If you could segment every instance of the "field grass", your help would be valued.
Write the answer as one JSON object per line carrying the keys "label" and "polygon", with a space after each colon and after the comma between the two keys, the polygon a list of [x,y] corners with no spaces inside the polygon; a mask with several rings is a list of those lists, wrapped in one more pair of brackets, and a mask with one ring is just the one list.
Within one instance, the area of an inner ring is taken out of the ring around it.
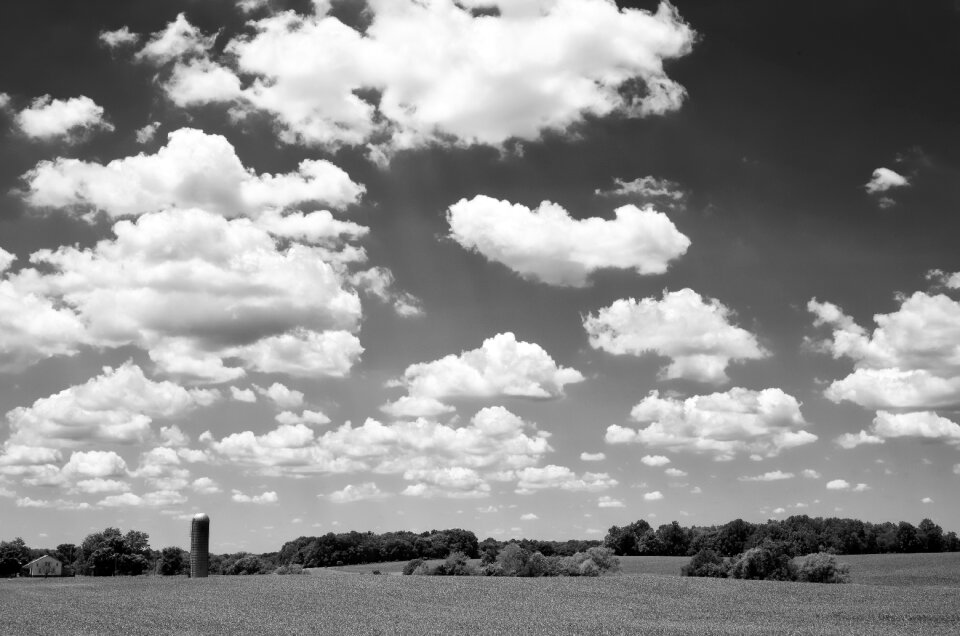
{"label": "field grass", "polygon": [[924,586],[831,585],[700,579],[644,574],[588,578],[521,579],[509,578],[366,576],[321,569],[308,576],[211,577],[207,579],[147,577],[98,579],[0,579],[0,632],[7,634],[205,634],[675,634],[960,634],[960,615],[956,588]]}

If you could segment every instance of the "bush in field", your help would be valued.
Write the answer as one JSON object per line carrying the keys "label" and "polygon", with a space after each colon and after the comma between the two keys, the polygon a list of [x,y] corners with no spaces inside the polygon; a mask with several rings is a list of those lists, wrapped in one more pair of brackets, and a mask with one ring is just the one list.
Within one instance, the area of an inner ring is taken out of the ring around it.
{"label": "bush in field", "polygon": [[462,552],[453,552],[447,558],[444,563],[437,566],[431,573],[435,575],[452,576],[469,576],[477,573],[475,568],[469,564],[467,555]]}
{"label": "bush in field", "polygon": [[504,576],[519,576],[530,557],[530,553],[515,543],[511,543],[504,547],[499,553],[496,558],[496,563],[500,565]]}
{"label": "bush in field", "polygon": [[274,574],[283,575],[306,575],[311,573],[309,571],[304,569],[302,565],[298,564],[290,564],[281,566],[274,570]]}
{"label": "bush in field", "polygon": [[242,556],[232,563],[224,567],[224,574],[229,575],[242,575],[265,574],[272,571],[260,558],[254,555],[248,554]]}
{"label": "bush in field", "polygon": [[791,581],[796,580],[796,567],[792,561],[792,556],[782,542],[766,541],[760,546],[749,549],[742,554],[735,558],[728,575],[732,578],[741,579],[774,580]]}
{"label": "bush in field", "polygon": [[693,556],[688,564],[682,567],[681,572],[682,576],[723,578],[727,577],[730,564],[723,559],[716,551],[709,549],[702,549]]}
{"label": "bush in field", "polygon": [[587,559],[580,564],[579,571],[579,576],[593,576],[595,577],[600,575],[600,569],[596,563],[591,559]]}
{"label": "bush in field", "polygon": [[172,546],[162,549],[158,566],[158,572],[164,576],[179,575],[189,573],[189,554],[184,550],[178,547]]}
{"label": "bush in field", "polygon": [[412,575],[423,563],[424,565],[424,560],[420,558],[415,559],[411,560],[403,567],[402,572],[403,575]]}
{"label": "bush in field", "polygon": [[494,561],[486,564],[481,567],[478,573],[483,576],[504,576],[504,572],[502,566],[498,563]]}
{"label": "bush in field", "polygon": [[838,561],[834,555],[821,552],[807,555],[798,559],[796,568],[797,580],[806,582],[821,583],[846,583],[850,581],[849,570],[849,564]]}

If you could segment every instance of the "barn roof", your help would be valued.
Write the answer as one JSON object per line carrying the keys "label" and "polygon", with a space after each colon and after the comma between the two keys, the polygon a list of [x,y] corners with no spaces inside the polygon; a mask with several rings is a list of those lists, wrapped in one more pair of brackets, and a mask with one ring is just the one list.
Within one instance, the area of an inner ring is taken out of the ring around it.
{"label": "barn roof", "polygon": [[44,555],[27,563],[25,567],[42,560],[48,558],[52,559],[62,564],[59,559],[50,555]]}

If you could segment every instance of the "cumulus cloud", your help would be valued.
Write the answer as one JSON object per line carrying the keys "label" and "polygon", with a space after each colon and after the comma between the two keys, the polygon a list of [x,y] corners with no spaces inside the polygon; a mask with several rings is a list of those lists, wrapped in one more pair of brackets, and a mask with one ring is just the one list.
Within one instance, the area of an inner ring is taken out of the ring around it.
{"label": "cumulus cloud", "polygon": [[820,347],[835,358],[850,358],[854,364],[854,371],[846,377],[833,382],[824,394],[835,402],[846,400],[871,409],[929,410],[960,405],[960,303],[942,294],[933,295],[918,291],[912,295],[899,297],[900,307],[892,313],[875,315],[873,319],[877,326],[871,334],[836,306],[812,299],[807,307],[815,316],[815,325],[831,327],[832,335]]}
{"label": "cumulus cloud", "polygon": [[664,456],[659,455],[657,456],[646,455],[639,460],[644,464],[648,466],[662,466],[670,463],[670,459]]}
{"label": "cumulus cloud", "polygon": [[631,269],[642,275],[661,274],[667,270],[669,263],[685,253],[691,242],[667,216],[651,207],[642,208],[626,205],[616,209],[614,220],[595,217],[577,220],[559,205],[544,201],[534,211],[522,205],[479,195],[470,200],[463,199],[449,208],[447,214],[451,237],[464,248],[478,252],[489,260],[503,264],[523,277],[553,285],[585,287],[592,272],[603,269]]}
{"label": "cumulus cloud", "polygon": [[665,474],[672,477],[684,477],[688,475],[688,472],[675,468],[669,468],[665,470]]}
{"label": "cumulus cloud", "polygon": [[610,496],[601,496],[598,500],[598,507],[603,508],[622,508],[627,507],[623,501]]}
{"label": "cumulus cloud", "polygon": [[155,121],[145,125],[136,131],[136,139],[139,144],[145,144],[151,142],[154,138],[161,125],[159,121]]}
{"label": "cumulus cloud", "polygon": [[[345,171],[325,160],[303,160],[296,171],[283,174],[257,174],[244,167],[233,146],[224,137],[189,128],[183,128],[169,133],[167,143],[153,154],[142,153],[102,164],[69,158],[42,161],[22,176],[27,188],[25,199],[31,205],[38,207],[71,208],[81,211],[101,211],[112,217],[137,215],[175,208],[201,208],[227,217],[260,215],[265,211],[311,202],[342,208],[358,201],[365,188],[352,181]],[[337,225],[323,215],[331,233],[331,239],[346,231],[355,237],[364,235],[366,229],[351,224]]]}
{"label": "cumulus cloud", "polygon": [[199,407],[208,406],[219,398],[219,391],[203,389],[186,389],[169,381],[157,382],[145,377],[140,367],[129,362],[117,368],[104,367],[102,374],[81,385],[71,387],[51,396],[38,399],[30,407],[18,407],[8,412],[6,416],[11,431],[9,442],[15,444],[58,447],[69,447],[91,442],[133,443],[145,441],[151,435],[150,423],[157,418],[167,419],[179,417]]}
{"label": "cumulus cloud", "polygon": [[274,382],[269,388],[265,388],[255,385],[253,386],[257,392],[273,401],[277,406],[283,409],[295,408],[301,406],[304,400],[304,395],[301,391],[293,390],[278,382]]}
{"label": "cumulus cloud", "polygon": [[299,414],[289,411],[283,411],[275,416],[275,420],[281,424],[296,424],[319,425],[327,424],[331,422],[330,418],[321,412],[305,409]]}
{"label": "cumulus cloud", "polygon": [[213,46],[216,35],[209,36],[203,34],[201,30],[189,23],[184,13],[180,13],[174,21],[168,24],[164,30],[153,33],[147,43],[136,55],[137,59],[157,63],[164,63],[188,56],[202,56]]}
{"label": "cumulus cloud", "polygon": [[93,451],[83,452],[72,452],[69,461],[63,467],[64,472],[71,475],[86,477],[101,478],[125,475],[127,471],[126,461],[113,451]]}
{"label": "cumulus cloud", "polygon": [[256,395],[253,390],[249,388],[241,390],[234,386],[230,386],[230,390],[231,396],[234,400],[247,403],[253,403],[257,401]]}
{"label": "cumulus cloud", "polygon": [[403,494],[413,496],[484,497],[490,490],[488,480],[510,481],[523,479],[522,469],[536,465],[550,449],[548,435],[502,407],[480,409],[466,426],[447,425],[421,418],[414,421],[401,421],[388,425],[369,419],[358,427],[348,423],[318,435],[312,428],[301,424],[283,424],[271,431],[259,435],[249,431],[231,434],[218,441],[203,435],[215,455],[232,463],[253,468],[267,474],[352,473],[363,471],[399,475],[410,484]]}
{"label": "cumulus cloud", "polygon": [[596,189],[595,194],[606,197],[627,197],[644,200],[655,201],[659,204],[677,208],[683,202],[687,195],[678,183],[665,179],[659,179],[653,176],[645,176],[630,181],[626,181],[618,178],[614,178],[614,187],[608,190]]}
{"label": "cumulus cloud", "polygon": [[[438,0],[427,2],[376,0],[367,4],[369,22],[366,28],[352,28],[330,13],[331,3],[315,2],[312,16],[280,11],[251,23],[256,33],[236,37],[227,44],[224,59],[216,62],[208,53],[213,37],[202,34],[181,16],[151,40],[137,56],[159,64],[201,60],[222,64],[223,72],[249,79],[239,92],[208,93],[206,101],[231,103],[234,112],[259,111],[276,118],[286,142],[327,145],[373,145],[378,153],[433,144],[482,144],[498,146],[511,139],[537,140],[544,130],[565,131],[589,118],[618,114],[637,118],[678,109],[686,91],[664,73],[664,62],[688,54],[696,36],[668,2],[654,12],[620,8],[605,0],[548,0],[544,2],[483,2],[498,9],[498,15],[477,16],[473,12],[481,3]],[[175,99],[177,84],[168,79],[164,87]],[[243,7],[258,8],[262,3],[244,0]]]}
{"label": "cumulus cloud", "polygon": [[502,395],[535,398],[553,398],[562,396],[566,385],[584,381],[584,376],[577,370],[557,365],[547,352],[537,344],[517,340],[513,333],[508,332],[486,339],[480,348],[463,352],[459,355],[449,355],[438,360],[410,365],[405,371],[401,383],[415,400],[393,402],[383,407],[389,411],[414,411],[418,408],[435,411],[439,408],[435,401],[453,397],[493,397]]}
{"label": "cumulus cloud", "polygon": [[111,507],[152,507],[156,508],[167,507],[181,504],[186,502],[187,498],[177,491],[161,490],[147,493],[141,496],[129,492],[121,494],[108,496],[98,502],[97,506],[110,508]]}
{"label": "cumulus cloud", "polygon": [[704,299],[696,292],[688,288],[675,292],[664,291],[661,300],[649,296],[640,300],[620,299],[584,319],[584,324],[591,346],[618,355],[640,355],[652,353],[671,358],[672,363],[661,371],[661,377],[671,379],[681,378],[717,384],[728,381],[726,369],[731,362],[760,359],[769,355],[753,334],[730,323],[734,313],[717,299]]}
{"label": "cumulus cloud", "polygon": [[[244,375],[244,368],[269,373],[343,377],[363,351],[354,332],[359,326],[361,308],[358,295],[346,282],[341,266],[328,262],[328,250],[296,243],[283,249],[272,236],[246,219],[229,220],[201,210],[172,210],[114,224],[115,240],[104,239],[91,248],[69,246],[33,253],[32,262],[46,271],[26,269],[7,279],[20,298],[39,296],[60,300],[65,309],[55,310],[62,321],[79,320],[85,328],[76,338],[105,348],[132,344],[144,349],[163,372],[216,382],[230,381]],[[64,345],[50,345],[31,355],[14,351],[16,358],[23,359],[60,351]],[[242,366],[226,367],[227,358],[238,359]]]}
{"label": "cumulus cloud", "polygon": [[748,482],[767,482],[791,479],[795,476],[793,473],[785,472],[777,470],[764,473],[764,474],[753,476],[742,476],[738,478],[739,481]]}
{"label": "cumulus cloud", "polygon": [[826,487],[829,490],[846,490],[850,488],[850,483],[845,480],[841,479],[835,479],[827,482]]}
{"label": "cumulus cloud", "polygon": [[350,483],[342,489],[330,493],[327,497],[331,502],[338,503],[348,503],[365,500],[369,500],[382,499],[386,497],[386,493],[382,492],[374,482],[367,482],[355,486]]}
{"label": "cumulus cloud", "polygon": [[200,494],[213,494],[221,492],[219,485],[212,479],[208,477],[201,477],[194,480],[191,484],[191,488],[196,492]]}
{"label": "cumulus cloud", "polygon": [[516,472],[517,480],[516,493],[521,494],[531,494],[538,491],[552,488],[576,492],[594,492],[606,490],[618,484],[617,480],[612,478],[606,473],[597,473],[587,472],[578,477],[572,470],[567,467],[552,464],[542,467],[528,467]]}
{"label": "cumulus cloud", "polygon": [[20,130],[30,138],[45,140],[67,137],[83,132],[89,132],[97,129],[112,131],[113,127],[104,117],[104,109],[88,97],[83,96],[66,99],[54,99],[48,94],[35,99],[30,106],[17,113],[15,121]]}
{"label": "cumulus cloud", "polygon": [[278,502],[278,494],[274,491],[266,491],[258,495],[248,495],[238,490],[234,489],[231,496],[231,500],[238,503],[269,504]]}
{"label": "cumulus cloud", "polygon": [[539,519],[538,515],[537,515],[533,513],[528,513],[521,515],[521,520],[527,521]]}
{"label": "cumulus cloud", "polygon": [[455,408],[445,404],[436,399],[428,397],[403,396],[381,406],[379,410],[397,419],[423,417],[434,417],[455,412]]}
{"label": "cumulus cloud", "polygon": [[878,411],[869,430],[863,430],[856,434],[844,434],[836,440],[841,447],[849,449],[864,444],[883,444],[887,439],[906,438],[915,438],[942,441],[960,447],[960,425],[931,411],[922,411],[903,413],[893,413],[886,411]]}
{"label": "cumulus cloud", "polygon": [[582,452],[580,455],[580,459],[583,461],[591,461],[589,462],[598,461],[602,461],[606,459],[606,455],[602,452],[594,453]]}
{"label": "cumulus cloud", "polygon": [[661,398],[658,391],[651,391],[631,412],[631,417],[638,422],[647,424],[646,428],[636,429],[615,425],[607,427],[605,441],[611,444],[640,443],[650,447],[660,447],[675,451],[687,451],[713,454],[716,460],[729,460],[742,451],[756,457],[774,457],[784,450],[814,442],[818,437],[800,428],[806,424],[800,410],[800,404],[795,398],[776,388],[755,391],[742,388],[734,388],[726,392],[695,396],[683,400],[671,397]]}
{"label": "cumulus cloud", "polygon": [[643,497],[645,501],[655,501],[662,500],[665,496],[659,491],[653,491],[644,494]]}
{"label": "cumulus cloud", "polygon": [[817,479],[821,478],[821,474],[817,471],[813,469],[804,469],[801,474],[806,478],[813,479]]}
{"label": "cumulus cloud", "polygon": [[140,38],[138,34],[131,32],[127,26],[124,26],[119,29],[111,31],[104,30],[99,33],[99,41],[112,50],[120,47],[133,45],[139,42]]}
{"label": "cumulus cloud", "polygon": [[904,176],[888,168],[881,167],[874,170],[871,177],[870,181],[864,186],[867,192],[871,194],[882,193],[894,188],[904,187],[910,185],[909,180]]}

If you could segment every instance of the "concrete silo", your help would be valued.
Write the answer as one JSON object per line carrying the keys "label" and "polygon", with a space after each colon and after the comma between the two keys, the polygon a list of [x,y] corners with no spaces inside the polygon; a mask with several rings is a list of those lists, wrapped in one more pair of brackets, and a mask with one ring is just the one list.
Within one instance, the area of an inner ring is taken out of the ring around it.
{"label": "concrete silo", "polygon": [[204,578],[208,576],[209,558],[209,537],[210,519],[206,514],[200,513],[192,517],[190,539],[190,578]]}

